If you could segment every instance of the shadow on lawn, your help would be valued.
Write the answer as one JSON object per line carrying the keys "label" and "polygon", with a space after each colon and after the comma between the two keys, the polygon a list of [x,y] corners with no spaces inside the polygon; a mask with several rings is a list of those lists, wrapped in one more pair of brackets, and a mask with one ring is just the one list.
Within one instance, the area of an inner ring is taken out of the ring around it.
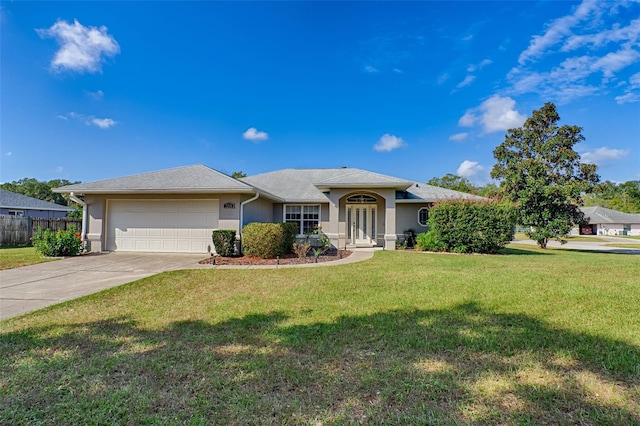
{"label": "shadow on lawn", "polygon": [[640,423],[640,349],[624,343],[556,329],[528,316],[489,313],[473,303],[442,310],[397,311],[363,316],[342,317],[333,322],[289,326],[284,314],[252,315],[216,324],[194,321],[176,322],[161,330],[142,329],[125,317],[90,323],[61,325],[0,335],[0,423],[25,424],[151,423],[174,424],[276,424],[307,423],[551,424]]}

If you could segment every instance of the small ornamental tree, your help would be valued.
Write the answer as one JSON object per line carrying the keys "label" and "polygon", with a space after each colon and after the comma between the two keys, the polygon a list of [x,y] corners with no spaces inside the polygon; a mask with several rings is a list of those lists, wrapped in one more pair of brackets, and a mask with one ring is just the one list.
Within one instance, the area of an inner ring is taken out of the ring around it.
{"label": "small ornamental tree", "polygon": [[533,111],[533,116],[527,119],[522,127],[508,130],[504,142],[493,151],[497,162],[490,173],[493,178],[500,180],[499,194],[505,199],[516,203],[518,207],[518,223],[529,228],[526,234],[542,248],[546,248],[549,239],[556,239],[563,243],[572,226],[583,221],[584,217],[578,206],[582,205],[581,193],[592,191],[599,179],[595,165],[581,163],[579,154],[574,150],[574,145],[584,140],[580,127],[565,125],[560,128],[557,124],[560,118],[553,103],[547,103],[539,110]]}

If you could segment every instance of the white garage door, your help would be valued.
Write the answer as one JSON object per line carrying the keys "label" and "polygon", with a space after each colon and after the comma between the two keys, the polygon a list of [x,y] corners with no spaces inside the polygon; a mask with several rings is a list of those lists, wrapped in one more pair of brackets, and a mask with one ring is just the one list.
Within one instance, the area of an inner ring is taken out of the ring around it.
{"label": "white garage door", "polygon": [[107,248],[110,251],[178,252],[199,253],[206,253],[212,244],[211,234],[213,229],[218,228],[219,210],[219,200],[145,201],[109,201]]}

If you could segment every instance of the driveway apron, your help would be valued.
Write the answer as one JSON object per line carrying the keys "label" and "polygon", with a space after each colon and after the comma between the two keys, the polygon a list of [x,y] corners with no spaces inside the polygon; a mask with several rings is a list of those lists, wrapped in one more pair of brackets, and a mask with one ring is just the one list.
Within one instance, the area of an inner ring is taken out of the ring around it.
{"label": "driveway apron", "polygon": [[104,253],[73,257],[19,268],[0,271],[0,320],[19,315],[54,304],[69,300],[123,284],[168,270],[205,268],[197,263],[207,255],[138,253]]}

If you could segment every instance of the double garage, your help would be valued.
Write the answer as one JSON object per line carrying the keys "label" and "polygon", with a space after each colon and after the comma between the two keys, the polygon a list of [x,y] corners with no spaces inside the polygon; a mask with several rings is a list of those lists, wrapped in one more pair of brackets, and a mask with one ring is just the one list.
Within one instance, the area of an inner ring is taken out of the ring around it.
{"label": "double garage", "polygon": [[218,228],[219,218],[219,200],[108,200],[106,208],[106,250],[111,251],[170,252],[195,253],[205,253],[212,250],[211,231]]}

